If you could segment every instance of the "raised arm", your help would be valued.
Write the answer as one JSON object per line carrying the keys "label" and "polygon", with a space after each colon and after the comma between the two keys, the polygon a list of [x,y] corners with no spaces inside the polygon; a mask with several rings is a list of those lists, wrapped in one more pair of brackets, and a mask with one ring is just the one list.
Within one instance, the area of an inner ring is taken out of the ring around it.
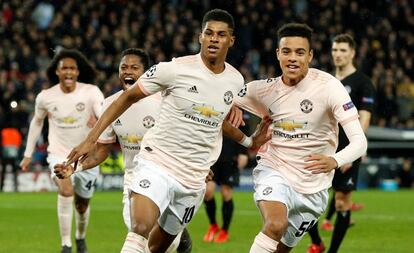
{"label": "raised arm", "polygon": [[87,154],[90,151],[100,135],[108,126],[134,103],[146,96],[139,86],[140,85],[133,85],[133,86],[121,94],[103,113],[94,127],[83,142],[71,151],[71,152],[67,158],[68,158],[67,164],[71,164]]}

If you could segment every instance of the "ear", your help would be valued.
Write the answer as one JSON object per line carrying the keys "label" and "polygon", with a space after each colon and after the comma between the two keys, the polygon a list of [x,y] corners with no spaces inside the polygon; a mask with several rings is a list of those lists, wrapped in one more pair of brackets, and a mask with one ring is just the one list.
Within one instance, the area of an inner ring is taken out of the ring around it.
{"label": "ear", "polygon": [[228,47],[232,47],[234,44],[235,40],[235,36],[230,36],[230,46]]}
{"label": "ear", "polygon": [[202,32],[200,32],[199,35],[199,42],[201,45],[202,41]]}
{"label": "ear", "polygon": [[313,52],[312,48],[309,52],[309,59],[308,61],[310,64],[313,58]]}
{"label": "ear", "polygon": [[279,61],[280,59],[279,60],[279,55],[280,51],[279,48],[276,48],[276,52],[275,50],[276,54],[276,56]]}
{"label": "ear", "polygon": [[356,53],[354,48],[353,50],[352,48],[351,53],[351,59],[354,59]]}

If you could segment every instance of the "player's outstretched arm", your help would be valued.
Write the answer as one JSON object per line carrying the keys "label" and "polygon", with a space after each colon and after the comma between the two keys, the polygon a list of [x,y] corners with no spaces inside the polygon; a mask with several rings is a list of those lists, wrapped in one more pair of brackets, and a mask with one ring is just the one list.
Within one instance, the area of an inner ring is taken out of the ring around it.
{"label": "player's outstretched arm", "polygon": [[64,163],[58,164],[54,166],[54,172],[58,178],[62,179],[70,177],[73,173],[93,168],[102,163],[108,156],[112,145],[110,143],[108,144],[96,143],[90,152],[89,152],[80,159],[75,169],[71,164]]}
{"label": "player's outstretched arm", "polygon": [[40,135],[43,127],[44,119],[45,118],[38,117],[35,115],[32,119],[29,128],[25,152],[24,153],[24,157],[20,163],[20,168],[21,166],[22,171],[28,171],[32,158],[31,158],[36,145],[36,142]]}
{"label": "player's outstretched arm", "polygon": [[230,138],[235,141],[246,147],[253,148],[257,148],[264,144],[271,139],[271,135],[268,130],[272,122],[271,118],[266,116],[262,120],[254,134],[252,136],[248,137],[239,129],[232,126],[229,122],[225,121],[223,123],[223,133]]}
{"label": "player's outstretched arm", "polygon": [[67,158],[68,158],[67,164],[71,164],[88,153],[93,147],[102,132],[117,118],[133,104],[146,96],[139,87],[138,85],[133,85],[133,86],[121,94],[103,113],[94,127],[83,142],[73,149]]}

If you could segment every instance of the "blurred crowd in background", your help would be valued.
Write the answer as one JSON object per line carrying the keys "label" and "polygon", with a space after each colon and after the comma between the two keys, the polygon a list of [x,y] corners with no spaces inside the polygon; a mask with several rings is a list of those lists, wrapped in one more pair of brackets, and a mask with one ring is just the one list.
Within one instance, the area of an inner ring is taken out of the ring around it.
{"label": "blurred crowd in background", "polygon": [[[357,44],[356,66],[371,78],[376,88],[377,96],[376,110],[371,125],[403,129],[414,129],[414,71],[413,67],[414,45],[414,7],[409,0],[366,1],[360,0],[239,0],[228,1],[212,0],[139,0],[135,1],[119,0],[57,0],[45,1],[7,0],[0,3],[0,129],[12,125],[18,127],[24,140],[34,108],[34,98],[42,90],[55,84],[47,82],[45,71],[55,52],[61,48],[75,48],[83,52],[99,72],[96,83],[107,97],[120,89],[117,74],[120,52],[129,47],[143,47],[150,55],[153,63],[169,60],[173,57],[198,53],[199,49],[198,37],[203,13],[212,8],[224,8],[234,15],[236,42],[230,53],[227,61],[239,69],[247,81],[277,76],[281,73],[275,56],[276,32],[280,25],[292,21],[308,23],[314,30],[314,59],[311,66],[330,72],[334,71],[330,50],[332,38],[339,33],[348,33],[354,36]],[[42,139],[38,148],[42,149]]]}

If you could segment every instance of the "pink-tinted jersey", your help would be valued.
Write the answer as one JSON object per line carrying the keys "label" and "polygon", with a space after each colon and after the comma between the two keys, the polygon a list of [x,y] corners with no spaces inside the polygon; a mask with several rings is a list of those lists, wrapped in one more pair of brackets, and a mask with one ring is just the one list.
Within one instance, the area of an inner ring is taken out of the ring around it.
{"label": "pink-tinted jersey", "polygon": [[[161,99],[160,92],[140,100],[131,106],[104,131],[99,138],[97,142],[104,143],[115,143],[117,137],[121,147],[125,166],[124,183],[124,194],[126,194],[132,181],[133,173],[133,169],[135,168],[134,157],[139,153],[141,142],[148,129],[152,128],[155,124],[159,114]],[[104,112],[112,103],[115,100],[124,92],[119,90],[119,92],[105,99],[103,109]]]}
{"label": "pink-tinted jersey", "polygon": [[291,184],[294,189],[305,194],[311,194],[330,187],[334,172],[318,174],[312,174],[304,168],[306,165],[305,158],[312,154],[334,155],[336,150],[338,141],[338,123],[345,124],[353,120],[358,120],[358,113],[343,85],[336,78],[325,72],[310,68],[305,78],[295,86],[288,86],[283,83],[281,77],[255,81],[247,84],[247,95],[242,98],[238,98],[236,102],[237,105],[260,116],[270,114],[273,122],[272,127],[272,140],[261,147],[258,153],[258,162],[279,171]]}
{"label": "pink-tinted jersey", "polygon": [[198,189],[205,186],[205,179],[211,166],[217,159],[221,151],[222,139],[222,123],[230,109],[234,99],[243,87],[244,81],[242,75],[234,68],[226,62],[224,71],[219,74],[212,73],[203,63],[199,54],[174,59],[170,62],[163,62],[151,67],[136,83],[144,93],[152,94],[162,90],[162,100],[160,113],[157,124],[147,132],[141,146],[139,156],[156,163],[167,173],[187,188]]}
{"label": "pink-tinted jersey", "polygon": [[[49,144],[48,149],[48,153],[56,156],[65,158],[70,152],[70,151],[84,140],[96,121],[101,112],[102,104],[104,97],[98,87],[94,85],[77,82],[75,90],[69,93],[64,93],[59,84],[55,85],[48,89],[41,91],[36,98],[35,110],[34,115],[34,120],[41,126],[45,117],[48,117],[49,129],[48,138]],[[31,136],[29,131],[28,141],[25,153],[25,157],[31,157],[34,149],[36,140],[39,136]]]}

